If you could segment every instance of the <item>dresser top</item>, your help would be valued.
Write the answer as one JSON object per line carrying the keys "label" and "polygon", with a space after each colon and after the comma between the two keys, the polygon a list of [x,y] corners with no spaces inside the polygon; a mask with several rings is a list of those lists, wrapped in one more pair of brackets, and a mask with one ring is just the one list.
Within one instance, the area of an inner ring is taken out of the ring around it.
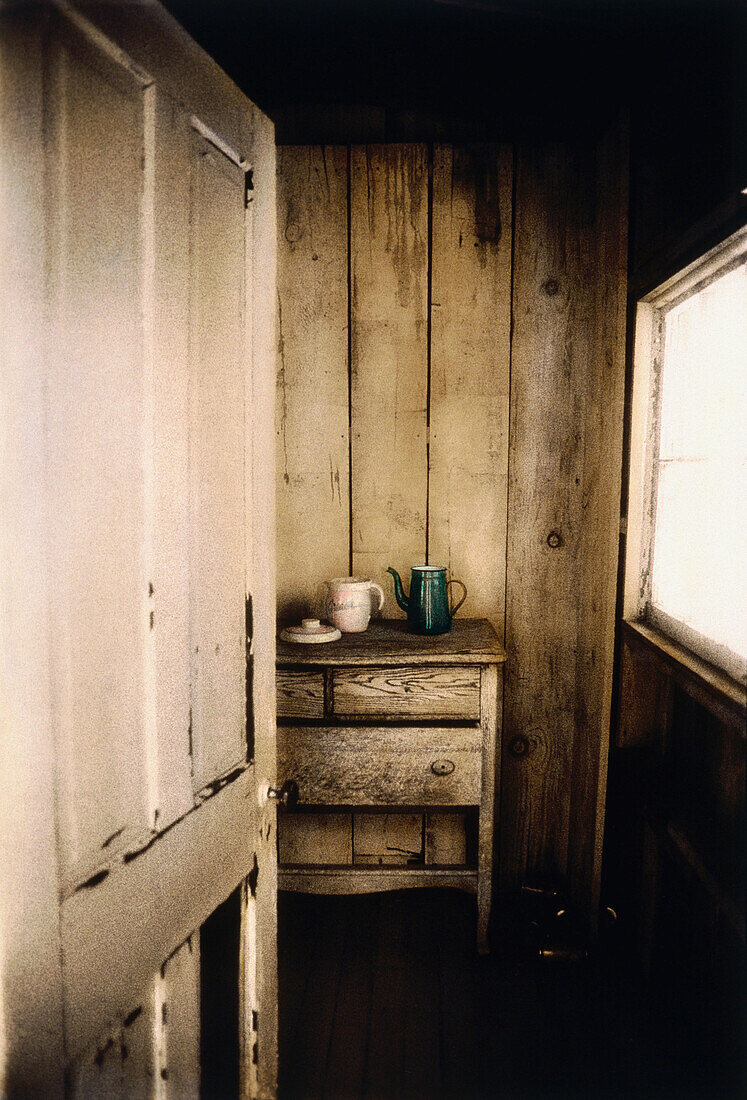
{"label": "dresser top", "polygon": [[372,620],[366,632],[345,634],[337,641],[306,645],[285,642],[277,639],[277,665],[334,666],[420,664],[489,664],[505,662],[506,654],[492,625],[485,619],[454,619],[451,631],[441,635],[425,636],[408,632],[406,620]]}

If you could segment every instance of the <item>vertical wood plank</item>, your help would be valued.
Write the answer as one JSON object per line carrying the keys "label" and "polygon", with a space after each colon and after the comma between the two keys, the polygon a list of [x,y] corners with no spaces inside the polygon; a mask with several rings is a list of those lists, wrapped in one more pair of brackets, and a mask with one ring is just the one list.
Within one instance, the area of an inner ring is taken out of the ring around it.
{"label": "vertical wood plank", "polygon": [[47,423],[49,550],[52,567],[53,693],[59,773],[58,828],[64,887],[70,889],[120,846],[147,835],[149,798],[145,735],[145,641],[149,628],[142,531],[145,517],[143,330],[139,304],[142,291],[143,91],[130,73],[73,33],[64,32],[55,43],[50,96],[52,243],[49,274],[54,338],[49,357]]}
{"label": "vertical wood plank", "polygon": [[341,959],[340,980],[336,993],[335,1016],[325,1070],[325,1096],[351,1097],[364,1095],[364,1074],[368,1044],[372,974],[375,952],[375,921],[370,919],[370,908],[363,908],[371,899],[337,899],[338,906],[342,902],[345,919],[339,921],[342,926],[341,946],[336,947]]}
{"label": "vertical wood plank", "polygon": [[425,865],[464,865],[466,861],[466,813],[447,813],[435,811],[428,811],[425,816]]}
{"label": "vertical wood plank", "polygon": [[592,283],[600,274],[595,245],[594,151],[560,145],[518,146],[516,164],[511,417],[509,465],[506,638],[508,657],[506,668],[500,874],[504,889],[519,886],[527,872],[566,873],[577,696],[576,636],[585,502],[583,470],[585,409],[590,375],[597,369],[592,338],[595,325]]}
{"label": "vertical wood plank", "polygon": [[592,313],[584,422],[582,523],[579,544],[575,715],[576,725],[573,752],[568,868],[572,895],[594,930],[598,916],[611,707],[619,546],[619,530],[624,392],[627,249],[627,132],[618,122],[600,139],[592,176],[596,189],[595,220],[593,228],[595,271],[589,287]]}
{"label": "vertical wood plank", "polygon": [[407,935],[407,904],[397,892],[388,892],[379,897],[376,912],[376,923],[372,920],[375,941],[371,945],[374,960],[371,981],[369,1034],[362,1093],[364,1097],[406,1096],[411,1093],[403,1087],[407,1051],[408,1025],[412,1023],[407,1017],[407,988],[413,981],[409,966]]}
{"label": "vertical wood plank", "polygon": [[310,146],[278,148],[278,330],[276,427],[277,441],[277,597],[280,618],[298,618],[309,612],[321,583],[327,578],[349,574],[349,546],[348,211],[347,148]]}
{"label": "vertical wood plank", "polygon": [[244,526],[245,510],[245,297],[244,185],[243,172],[203,138],[193,136],[192,171],[191,328],[190,337],[191,363],[190,400],[192,725],[194,791],[198,790],[245,757],[245,690],[246,666]]}
{"label": "vertical wood plank", "polygon": [[[392,592],[386,569],[391,564],[409,579],[409,567],[424,560],[426,549],[427,447],[427,354],[428,154],[423,145],[388,145],[351,148],[351,349],[352,465],[351,472],[353,573],[373,579]],[[393,600],[387,603],[387,615],[397,613]]]}
{"label": "vertical wood plank", "polygon": [[433,166],[429,528],[428,561],[444,566],[467,586],[468,594],[462,614],[489,618],[502,640],[504,628],[506,517],[509,412],[512,225],[512,148],[493,145],[458,148],[439,144],[434,149]]}

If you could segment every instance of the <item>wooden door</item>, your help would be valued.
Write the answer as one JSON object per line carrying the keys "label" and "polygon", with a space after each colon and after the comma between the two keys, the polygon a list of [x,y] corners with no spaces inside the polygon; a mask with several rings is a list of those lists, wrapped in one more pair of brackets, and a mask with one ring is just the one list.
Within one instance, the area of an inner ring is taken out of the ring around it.
{"label": "wooden door", "polygon": [[[25,50],[17,75],[31,95],[14,106],[41,147],[44,169],[36,187],[33,140],[18,143],[14,163],[18,247],[39,244],[23,236],[25,216],[33,211],[44,237],[25,289],[38,295],[42,312],[19,327],[9,407],[21,427],[34,424],[18,439],[34,457],[32,493],[24,485],[20,457],[2,487],[12,533],[44,545],[31,576],[17,558],[3,586],[18,621],[24,590],[39,584],[44,595],[31,606],[42,638],[35,655],[44,723],[38,737],[44,782],[36,790],[19,743],[9,756],[19,783],[13,829],[46,871],[43,927],[25,930],[21,904],[4,919],[4,945],[15,984],[1,1005],[10,1040],[3,1090],[53,1095],[64,1087],[70,1095],[197,1095],[199,1088],[199,928],[210,913],[237,887],[242,897],[240,1000],[243,1096],[274,1094],[276,1034],[274,809],[261,794],[274,777],[274,593],[272,529],[272,332],[274,209],[274,157],[271,127],[158,8],[130,11],[102,12],[93,24],[73,10],[2,24],[9,58]],[[20,900],[35,906],[40,886],[12,859]],[[17,706],[8,739],[14,746],[28,722],[28,706]],[[46,985],[44,1022],[22,999]],[[28,654],[20,644],[8,663],[11,674],[24,668]],[[3,285],[12,286],[18,272],[3,255]],[[30,941],[58,945],[40,961]],[[24,493],[43,504],[24,520]],[[24,829],[49,824],[34,847]],[[23,340],[39,342],[34,356],[22,353]]]}

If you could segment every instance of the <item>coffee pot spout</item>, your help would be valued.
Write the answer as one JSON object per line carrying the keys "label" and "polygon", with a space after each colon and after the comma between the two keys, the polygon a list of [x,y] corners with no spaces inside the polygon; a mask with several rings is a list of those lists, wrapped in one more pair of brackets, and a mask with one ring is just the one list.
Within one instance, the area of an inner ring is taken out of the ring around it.
{"label": "coffee pot spout", "polygon": [[400,576],[394,568],[389,567],[387,571],[393,576],[395,593],[395,597],[398,604],[406,613],[409,607],[409,598],[405,596]]}

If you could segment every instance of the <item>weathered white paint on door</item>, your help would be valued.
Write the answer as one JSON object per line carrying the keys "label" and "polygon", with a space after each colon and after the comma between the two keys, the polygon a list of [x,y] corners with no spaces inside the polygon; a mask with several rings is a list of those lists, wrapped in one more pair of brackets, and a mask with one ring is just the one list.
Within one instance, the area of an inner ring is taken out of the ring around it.
{"label": "weathered white paint on door", "polygon": [[190,366],[191,596],[193,786],[196,791],[246,758],[244,686],[246,663],[244,591],[244,489],[246,430],[251,421],[244,409],[245,291],[244,172],[195,132],[190,161],[191,184],[190,223]]}
{"label": "weathered white paint on door", "polygon": [[69,1076],[68,1095],[71,1100],[85,1100],[92,1097],[121,1098],[127,1100],[157,1096],[159,1100],[197,1100],[200,1094],[200,966],[199,937],[196,933],[177,949],[151,978],[139,1005],[122,1020],[100,1035],[96,1041],[75,1064]]}
{"label": "weathered white paint on door", "polygon": [[46,424],[51,586],[52,682],[58,764],[58,821],[62,878],[67,892],[96,870],[107,847],[142,844],[153,824],[153,795],[148,765],[146,716],[145,645],[148,615],[143,530],[145,511],[143,330],[140,306],[143,254],[144,91],[140,81],[66,26],[53,39],[47,100],[51,116],[51,237],[49,280],[53,346],[48,360]]}
{"label": "weathered white paint on door", "polygon": [[155,713],[150,716],[157,732],[157,790],[158,828],[165,828],[193,806],[190,747],[190,524],[183,522],[189,511],[189,433],[183,430],[189,418],[190,373],[184,368],[189,359],[190,303],[189,293],[190,227],[183,214],[190,201],[190,160],[192,137],[186,112],[154,85],[150,133],[153,155],[146,193],[153,196],[151,277],[154,294],[148,318],[151,335],[150,369],[152,380],[152,493],[153,519],[148,592],[154,628],[149,634],[154,672],[151,701]]}
{"label": "weathered white paint on door", "polygon": [[[12,149],[0,220],[15,229],[11,249],[0,252],[2,320],[11,322],[7,416],[0,509],[10,519],[2,576],[3,610],[19,628],[4,658],[4,680],[13,685],[2,762],[15,784],[2,803],[1,1028],[7,1050],[0,1061],[0,1092],[61,1096],[65,1072],[74,1095],[170,1095],[161,1072],[171,1062],[186,1094],[196,1094],[199,1057],[197,939],[200,923],[256,866],[259,878],[243,940],[241,987],[254,998],[244,1009],[260,1054],[257,1067],[244,1066],[244,1094],[273,1095],[276,1071],[274,811],[259,794],[274,777],[274,658],[272,374],[274,302],[274,154],[272,126],[156,4],[85,6],[53,4],[0,16],[0,46],[23,94],[4,99],[0,147]],[[253,169],[254,190],[245,209],[245,168]],[[250,680],[246,624],[252,628]],[[248,754],[247,716],[256,752]]]}

